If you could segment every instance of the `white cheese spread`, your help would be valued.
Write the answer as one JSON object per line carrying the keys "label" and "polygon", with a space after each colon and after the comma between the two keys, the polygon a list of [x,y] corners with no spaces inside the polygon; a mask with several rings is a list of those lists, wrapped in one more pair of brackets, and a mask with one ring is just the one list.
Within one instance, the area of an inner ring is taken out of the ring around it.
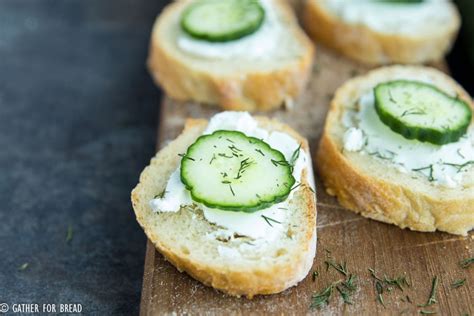
{"label": "white cheese spread", "polygon": [[343,123],[347,129],[344,139],[344,150],[351,151],[359,151],[363,154],[367,154],[395,165],[400,172],[411,172],[415,175],[421,175],[434,184],[450,187],[456,187],[462,183],[463,176],[474,164],[474,126],[470,127],[467,133],[456,142],[440,146],[429,143],[406,139],[401,135],[394,132],[380,120],[375,110],[373,89],[360,97],[358,111],[347,111]]}
{"label": "white cheese spread", "polygon": [[359,24],[364,25],[376,31],[384,33],[393,33],[409,35],[420,33],[425,29],[441,28],[449,22],[452,18],[453,13],[448,0],[426,0],[420,3],[394,3],[371,0],[327,0],[323,2],[328,10],[341,19],[351,24]]}
{"label": "white cheese spread", "polygon": [[[166,187],[164,197],[151,200],[150,204],[153,210],[163,212],[178,212],[182,206],[195,205],[202,209],[206,220],[230,231],[230,233],[218,232],[216,238],[231,236],[235,233],[257,239],[263,239],[268,242],[276,239],[285,230],[285,222],[289,208],[289,202],[294,192],[293,190],[287,199],[268,208],[251,213],[226,211],[207,207],[193,201],[188,191],[180,180],[180,167],[171,174]],[[276,131],[271,132],[259,127],[257,122],[246,112],[222,112],[212,118],[203,134],[210,134],[217,130],[233,130],[242,132],[247,135],[262,139],[272,147],[282,152],[288,161],[299,146],[298,142],[290,136],[284,133]],[[298,184],[301,180],[301,173],[304,168],[308,169],[310,184],[314,190],[314,181],[312,173],[310,156],[302,149],[293,169],[293,176]],[[265,217],[274,220],[269,222]]]}
{"label": "white cheese spread", "polygon": [[229,59],[235,57],[245,57],[251,59],[265,58],[274,53],[278,52],[277,46],[281,30],[278,20],[277,14],[271,4],[272,0],[261,0],[261,4],[265,11],[265,16],[264,21],[261,26],[256,32],[239,39],[227,42],[211,42],[194,38],[188,35],[182,30],[177,37],[177,46],[184,52],[200,57],[212,59]]}

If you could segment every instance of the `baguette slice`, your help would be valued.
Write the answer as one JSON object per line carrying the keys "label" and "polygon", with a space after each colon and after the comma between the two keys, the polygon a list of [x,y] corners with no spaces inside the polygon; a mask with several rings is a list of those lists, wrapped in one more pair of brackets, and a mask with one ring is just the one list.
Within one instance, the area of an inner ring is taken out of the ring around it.
{"label": "baguette slice", "polygon": [[272,53],[259,58],[249,58],[244,55],[231,58],[207,58],[190,53],[181,49],[177,43],[177,39],[184,33],[180,28],[180,18],[183,11],[192,1],[188,0],[181,0],[174,2],[166,7],[155,23],[152,33],[148,63],[148,67],[156,83],[160,85],[170,97],[184,101],[195,101],[210,104],[216,104],[227,110],[268,110],[280,107],[285,102],[290,102],[298,96],[305,86],[309,78],[313,60],[314,48],[311,42],[300,28],[289,4],[284,0],[266,0],[274,10],[280,34]]}
{"label": "baguette slice", "polygon": [[[393,63],[400,63],[405,64],[435,62],[441,60],[451,47],[460,27],[460,17],[455,5],[448,0],[424,0],[424,4],[384,4],[366,1],[361,1],[357,4],[360,8],[348,9],[349,4],[353,6],[357,5],[350,0],[341,1],[327,0],[306,0],[303,16],[303,23],[310,36],[315,40],[357,61],[371,65],[377,65]],[[425,13],[409,15],[404,11],[399,11],[400,7],[421,6],[431,6]],[[381,11],[380,6],[389,6],[392,8],[384,9],[385,13]],[[372,6],[371,10],[365,10],[360,6]],[[333,7],[336,3],[340,7]],[[358,9],[362,12],[354,12]]]}
{"label": "baguette slice", "polygon": [[460,186],[452,188],[431,183],[426,177],[414,177],[414,173],[401,171],[393,164],[366,154],[344,150],[344,135],[347,129],[343,124],[344,114],[352,108],[360,97],[372,89],[379,83],[397,79],[428,81],[452,95],[456,95],[473,107],[472,99],[456,82],[443,73],[431,68],[410,66],[393,66],[375,70],[363,76],[351,80],[338,89],[331,104],[316,159],[319,173],[329,194],[337,197],[341,205],[365,217],[418,231],[444,231],[452,234],[465,235],[474,227],[474,168],[468,169]]}
{"label": "baguette slice", "polygon": [[[312,265],[316,248],[316,203],[315,196],[309,184],[313,179],[311,167],[303,169],[301,180],[302,184],[297,188],[290,203],[289,215],[284,223],[286,231],[274,242],[266,247],[243,253],[236,257],[227,257],[219,254],[219,247],[223,247],[231,251],[239,251],[241,245],[246,243],[246,239],[235,238],[230,242],[208,237],[218,235],[220,228],[205,219],[201,210],[182,208],[178,213],[154,213],[148,204],[156,195],[164,191],[171,173],[176,169],[181,159],[178,154],[183,152],[203,133],[208,121],[200,119],[188,119],[182,134],[159,152],[141,174],[139,183],[132,192],[132,202],[137,220],[159,252],[180,271],[184,271],[201,282],[234,296],[246,296],[250,298],[258,294],[270,294],[280,292],[296,284],[306,276]],[[275,130],[287,133],[299,142],[310,159],[307,141],[287,126],[276,121],[257,117],[259,126],[269,131]]]}

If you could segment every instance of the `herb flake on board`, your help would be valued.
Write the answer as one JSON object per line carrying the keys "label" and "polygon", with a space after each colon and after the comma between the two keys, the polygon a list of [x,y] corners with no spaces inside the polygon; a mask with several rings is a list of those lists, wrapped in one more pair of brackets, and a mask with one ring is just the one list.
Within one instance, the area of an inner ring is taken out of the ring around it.
{"label": "herb flake on board", "polygon": [[420,307],[425,307],[430,306],[436,303],[437,303],[436,296],[436,292],[438,284],[438,276],[435,276],[432,281],[431,289],[429,298],[428,299],[427,303],[417,305]]}

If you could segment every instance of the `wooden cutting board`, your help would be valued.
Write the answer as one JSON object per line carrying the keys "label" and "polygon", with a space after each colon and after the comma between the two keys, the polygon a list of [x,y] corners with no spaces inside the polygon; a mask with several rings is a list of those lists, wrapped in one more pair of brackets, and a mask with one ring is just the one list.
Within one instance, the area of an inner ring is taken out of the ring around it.
{"label": "wooden cutting board", "polygon": [[[452,315],[474,314],[474,267],[462,269],[459,264],[461,260],[473,256],[474,235],[462,237],[441,233],[424,233],[414,232],[364,218],[340,207],[335,199],[326,194],[321,182],[317,180],[317,232],[318,236],[317,253],[312,270],[320,273],[313,282],[312,272],[297,286],[275,295],[256,297],[252,300],[231,297],[203,285],[186,274],[179,272],[158,253],[149,241],[147,246],[141,309],[141,315],[172,314],[304,314],[308,313],[369,315],[376,314],[419,314],[421,309]],[[266,114],[287,123],[308,138],[314,155],[321,134],[329,102],[337,88],[348,79],[356,75],[365,73],[368,69],[318,47],[316,62],[311,80],[306,90],[296,103],[293,110],[282,110]],[[217,108],[188,103],[184,104],[165,97],[162,104],[158,136],[158,148],[163,147],[180,133],[186,117],[207,118],[218,112]],[[332,282],[340,280],[343,276],[332,268],[327,271],[324,263],[329,255],[337,262],[346,262],[348,270],[358,277],[358,287],[352,298],[353,305],[345,304],[337,292],[333,294],[329,305],[321,309],[310,310],[311,296],[325,288]],[[374,279],[370,275],[368,268],[372,268],[381,276],[386,275],[390,277],[406,275],[411,285],[403,291],[395,288],[382,294],[386,308],[377,301]],[[439,284],[436,291],[437,303],[429,307],[421,308],[416,305],[427,303],[434,275],[439,277]],[[466,284],[454,290],[451,285],[456,280],[465,278]],[[412,303],[407,302],[407,294]]]}

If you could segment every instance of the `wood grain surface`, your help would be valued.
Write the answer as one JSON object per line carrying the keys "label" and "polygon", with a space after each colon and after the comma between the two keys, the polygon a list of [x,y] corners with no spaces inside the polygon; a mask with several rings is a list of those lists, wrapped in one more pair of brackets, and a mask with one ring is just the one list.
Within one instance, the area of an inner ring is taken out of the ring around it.
{"label": "wood grain surface", "polygon": [[[303,314],[312,313],[332,315],[348,314],[359,315],[397,315],[401,314],[414,315],[423,311],[432,311],[444,315],[474,315],[474,266],[463,270],[459,264],[460,260],[474,256],[473,246],[474,236],[462,237],[441,233],[424,233],[414,232],[364,218],[340,207],[335,199],[326,194],[322,184],[317,180],[318,217],[317,222],[318,243],[317,252],[311,274],[297,286],[275,295],[256,297],[252,300],[231,297],[203,285],[186,274],[179,272],[158,253],[149,241],[147,248],[141,308],[141,315],[170,314],[235,314],[239,315],[258,314]],[[308,138],[312,150],[316,150],[330,100],[335,90],[348,79],[369,70],[318,47],[317,56],[312,78],[304,94],[296,101],[292,110],[283,110],[265,114],[287,123]],[[162,147],[181,132],[186,117],[208,117],[218,112],[217,108],[195,104],[184,104],[165,98],[162,104],[158,148]],[[353,304],[345,304],[337,292],[333,293],[329,305],[320,309],[309,309],[313,293],[319,292],[333,282],[345,278],[333,268],[326,270],[325,262],[329,257],[338,262],[346,262],[348,271],[357,276],[357,289],[352,297]],[[383,293],[385,308],[377,299],[374,279],[369,272],[370,267],[383,277],[406,276],[410,284],[403,291],[393,286]],[[437,303],[427,307],[416,306],[426,303],[430,294],[431,283],[434,276],[440,277],[436,293]],[[465,285],[454,290],[450,284],[459,279],[466,279]],[[319,275],[313,282],[312,271],[318,271]]]}

